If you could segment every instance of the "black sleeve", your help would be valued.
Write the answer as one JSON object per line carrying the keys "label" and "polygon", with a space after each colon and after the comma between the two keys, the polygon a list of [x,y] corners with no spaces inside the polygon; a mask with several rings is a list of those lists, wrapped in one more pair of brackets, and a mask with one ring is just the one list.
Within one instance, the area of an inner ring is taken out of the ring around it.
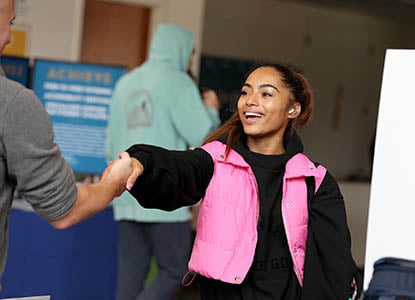
{"label": "black sleeve", "polygon": [[144,165],[144,173],[137,180],[130,192],[139,202],[144,208],[154,208],[171,211],[181,207],[196,204],[203,196],[213,174],[214,165],[211,157],[207,152],[202,149],[198,148],[194,150],[182,151],[170,151],[159,147],[147,145],[134,145],[127,150],[131,157],[137,158]]}
{"label": "black sleeve", "polygon": [[304,272],[304,281],[302,293],[302,299],[307,300],[315,299],[340,300],[348,299],[351,289],[352,278],[356,275],[357,269],[351,253],[351,239],[347,224],[344,202],[339,188],[334,178],[328,173],[327,173],[318,191],[310,202],[309,217],[309,227],[306,252]]}

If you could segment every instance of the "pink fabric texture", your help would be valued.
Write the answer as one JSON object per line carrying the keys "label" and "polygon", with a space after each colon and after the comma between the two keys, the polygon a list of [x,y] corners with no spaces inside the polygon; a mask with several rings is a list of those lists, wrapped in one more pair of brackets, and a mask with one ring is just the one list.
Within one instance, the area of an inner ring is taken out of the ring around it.
{"label": "pink fabric texture", "polygon": [[[210,278],[239,285],[244,279],[253,261],[257,240],[257,225],[259,213],[258,187],[254,174],[250,167],[238,153],[231,150],[225,161],[226,145],[216,140],[201,147],[210,154],[214,162],[214,172],[201,204],[195,241],[189,264],[189,270]],[[305,177],[311,176],[315,177],[317,191],[326,173],[326,169],[322,166],[316,167],[304,154],[297,154],[288,161],[283,179],[282,214],[289,247],[293,262],[296,275],[301,285],[303,281],[305,250],[308,231],[308,217],[307,188],[305,182]]]}

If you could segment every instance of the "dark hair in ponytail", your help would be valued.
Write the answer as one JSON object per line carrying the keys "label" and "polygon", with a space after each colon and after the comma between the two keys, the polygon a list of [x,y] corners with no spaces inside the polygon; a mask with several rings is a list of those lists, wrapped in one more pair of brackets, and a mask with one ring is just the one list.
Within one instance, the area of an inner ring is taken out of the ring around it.
{"label": "dark hair in ponytail", "polygon": [[266,65],[262,65],[261,67],[269,67],[273,68],[280,73],[283,82],[290,91],[292,96],[290,105],[294,104],[296,102],[300,104],[301,108],[301,113],[297,118],[293,120],[292,125],[293,128],[300,128],[304,126],[310,120],[314,107],[314,98],[311,86],[307,80],[302,73],[298,71],[293,67],[280,64],[270,64]]}
{"label": "dark hair in ponytail", "polygon": [[[291,66],[280,64],[262,64],[254,67],[252,71],[246,76],[245,81],[252,72],[261,67],[270,67],[276,70],[281,75],[282,81],[291,92],[291,96],[289,106],[293,105],[295,103],[299,103],[301,107],[300,115],[295,119],[290,120],[285,131],[285,135],[291,135],[296,128],[302,128],[310,120],[314,107],[314,96],[310,85],[305,77],[301,73]],[[243,127],[237,111],[235,112],[230,119],[214,132],[207,137],[204,143],[211,142],[228,133],[226,154],[232,149],[236,142],[243,133]]]}

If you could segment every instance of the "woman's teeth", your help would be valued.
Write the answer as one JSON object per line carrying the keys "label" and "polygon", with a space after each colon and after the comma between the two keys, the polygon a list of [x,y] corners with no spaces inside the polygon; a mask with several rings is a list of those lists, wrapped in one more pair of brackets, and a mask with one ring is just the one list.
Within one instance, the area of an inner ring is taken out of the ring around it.
{"label": "woman's teeth", "polygon": [[255,117],[262,117],[262,115],[258,113],[250,112],[245,112],[245,116],[248,118]]}

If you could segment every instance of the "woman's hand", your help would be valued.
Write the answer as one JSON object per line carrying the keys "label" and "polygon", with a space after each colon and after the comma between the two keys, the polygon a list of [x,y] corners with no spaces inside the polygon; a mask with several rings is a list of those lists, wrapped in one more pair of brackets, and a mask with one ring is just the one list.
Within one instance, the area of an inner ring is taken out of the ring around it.
{"label": "woman's hand", "polygon": [[115,192],[114,196],[118,196],[122,194],[126,189],[130,190],[133,186],[138,177],[143,173],[144,169],[143,165],[135,158],[131,158],[127,152],[123,152],[119,154],[119,159],[111,161],[108,166],[104,171],[101,178],[100,183],[114,186]]}
{"label": "woman's hand", "polygon": [[101,178],[100,183],[110,182],[111,183],[117,185],[115,197],[121,195],[126,189],[131,190],[137,178],[143,174],[144,168],[142,164],[135,158],[131,158],[127,152],[123,152],[119,154],[119,159],[111,161],[107,167],[104,171]]}
{"label": "woman's hand", "polygon": [[131,163],[132,171],[129,177],[128,177],[126,186],[127,190],[131,190],[131,189],[134,185],[138,177],[142,175],[144,171],[144,167],[143,166],[139,160],[135,158],[131,158]]}

